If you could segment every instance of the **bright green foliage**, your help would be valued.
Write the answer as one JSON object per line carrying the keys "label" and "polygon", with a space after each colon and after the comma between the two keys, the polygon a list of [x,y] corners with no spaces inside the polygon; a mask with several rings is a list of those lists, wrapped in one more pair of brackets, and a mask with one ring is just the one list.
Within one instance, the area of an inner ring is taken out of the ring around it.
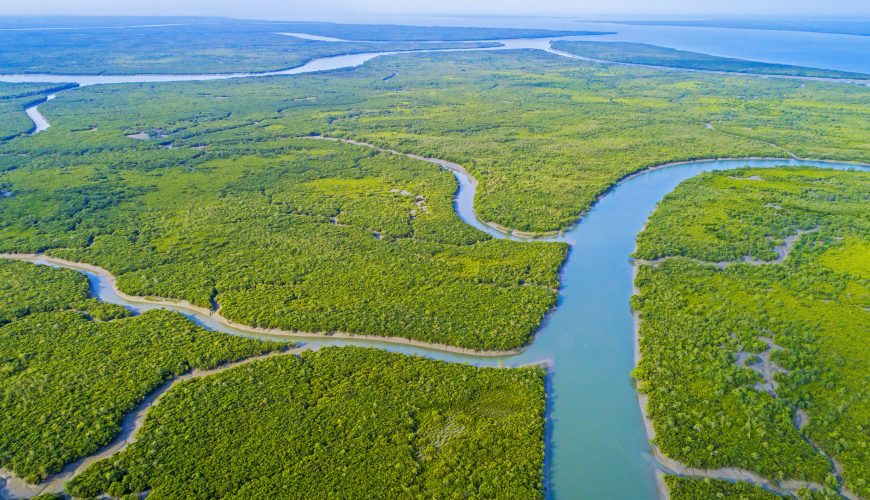
{"label": "bright green foliage", "polygon": [[[867,423],[870,418],[870,312],[870,281],[866,275],[870,244],[870,175],[866,172],[840,172],[803,168],[759,169],[706,174],[685,182],[663,200],[639,238],[637,255],[645,258],[684,255],[703,261],[736,260],[745,255],[770,260],[772,244],[801,229],[815,231],[799,237],[783,263],[766,265],[738,264],[722,269],[693,260],[669,259],[656,266],[641,265],[636,283],[641,293],[632,300],[641,317],[640,347],[643,358],[635,372],[639,390],[649,395],[648,411],[656,431],[655,443],[665,454],[692,466],[710,468],[733,466],[756,471],[772,479],[798,478],[833,486],[828,458],[815,451],[807,439],[841,464],[846,487],[865,497],[870,493],[870,448]],[[769,354],[773,362],[773,395],[756,384],[763,381],[758,371]],[[800,431],[792,421],[800,408],[810,420]],[[770,349],[764,338],[776,345]]]}
{"label": "bright green foliage", "polygon": [[866,74],[768,63],[723,57],[640,43],[622,42],[556,41],[552,44],[554,49],[594,59],[617,62],[658,66],[715,71],[777,75],[786,75],[812,77],[866,79],[870,77]]}
{"label": "bright green foliage", "polygon": [[[152,311],[136,317],[103,321],[88,319],[96,314],[89,310],[84,313],[73,310],[95,302],[87,302],[87,279],[78,273],[24,263],[0,261],[1,311],[13,320],[0,328],[0,443],[0,465],[33,482],[41,480],[73,460],[90,454],[109,442],[119,431],[122,418],[150,393],[168,379],[193,369],[214,367],[226,362],[282,348],[287,345],[229,336],[201,329],[180,315],[163,311]],[[117,313],[119,306],[100,306]]]}
{"label": "bright green foliage", "polygon": [[0,142],[32,131],[34,127],[32,120],[25,113],[25,108],[43,99],[47,93],[70,87],[66,85],[34,84],[27,83],[17,84],[0,82],[0,132]]}
{"label": "bright green foliage", "polygon": [[[302,139],[250,144],[222,144],[209,146],[208,160],[185,166],[150,169],[148,163],[110,167],[112,154],[96,153],[84,163],[68,169],[39,165],[16,169],[3,177],[17,194],[0,202],[0,249],[36,251],[101,265],[117,276],[120,288],[129,293],[186,299],[206,308],[216,301],[225,317],[250,325],[314,332],[344,331],[359,334],[396,336],[479,349],[508,350],[524,345],[555,301],[559,267],[566,253],[565,244],[524,244],[493,239],[459,221],[451,204],[457,184],[452,174],[434,165],[335,142]],[[156,149],[142,148],[146,157]]]}
{"label": "bright green foliage", "polygon": [[273,358],[183,383],[173,389],[150,412],[137,441],[118,455],[92,465],[67,486],[69,493],[87,498],[106,492],[113,496],[149,491],[149,498],[507,498],[539,498],[543,492],[544,370],[538,368],[504,369],[478,368],[360,348],[344,347]]}
{"label": "bright green foliage", "polygon": [[88,281],[75,271],[58,269],[49,272],[44,268],[21,262],[0,260],[0,326],[32,313],[65,310],[75,310],[83,312],[96,319],[107,320],[130,316],[130,311],[118,305],[103,303],[89,297]]}
{"label": "bright green foliage", "polygon": [[31,500],[64,500],[65,496],[61,493],[45,493],[37,495],[31,498]]}
{"label": "bright green foliage", "polygon": [[[688,74],[585,64],[534,51],[434,54],[380,58],[360,68],[318,75],[191,83],[96,86],[65,92],[42,109],[54,126],[46,132],[0,145],[6,175],[0,175],[0,187],[18,194],[0,201],[0,248],[11,251],[40,250],[101,265],[120,276],[120,287],[129,292],[184,298],[207,307],[215,297],[228,316],[262,326],[399,336],[476,348],[505,349],[523,345],[555,299],[556,273],[566,247],[489,241],[463,225],[449,211],[455,183],[435,166],[375,154],[361,148],[291,140],[312,133],[339,135],[459,162],[480,180],[475,207],[482,218],[529,231],[565,228],[616,180],[650,164],[698,157],[783,155],[765,143],[776,142],[805,156],[869,159],[867,132],[870,90],[865,87]],[[124,136],[146,131],[152,139],[141,142]],[[416,195],[422,195],[428,212],[416,207]]]}
{"label": "bright green foliage", "polygon": [[741,482],[732,482],[709,479],[692,479],[669,475],[664,477],[669,493],[669,499],[674,500],[707,500],[720,499],[743,500],[775,500],[783,497],[756,486]]}
{"label": "bright green foliage", "polygon": [[[351,137],[402,150],[448,159],[464,165],[481,182],[475,206],[482,219],[523,230],[544,231],[567,227],[601,194],[621,178],[644,167],[673,161],[715,157],[786,156],[784,149],[800,156],[870,161],[867,125],[870,120],[870,87],[684,73],[571,62],[557,56],[528,51],[430,55],[379,59],[357,71],[344,73],[322,84],[336,89],[355,88],[353,106],[338,105],[333,112],[320,112],[324,122],[307,125],[314,131]],[[296,105],[284,110],[287,119],[300,123],[313,113]],[[376,76],[394,71],[400,74],[386,83],[372,83]]]}
{"label": "bright green foliage", "polygon": [[42,268],[27,263],[4,260],[0,260],[0,326],[14,319],[25,316],[33,312],[44,312],[70,309],[73,302],[89,299],[88,281],[79,274],[70,270],[58,270],[54,272],[47,272]]}
{"label": "bright green foliage", "polygon": [[[99,152],[109,164],[134,164],[152,169],[184,162],[193,166],[209,157],[185,146],[223,146],[223,155],[239,155],[258,148],[258,143],[314,133],[344,136],[404,151],[442,158],[464,165],[480,182],[475,208],[483,219],[522,230],[545,231],[569,226],[602,193],[622,177],[653,164],[708,157],[787,156],[786,151],[805,157],[870,161],[867,123],[870,118],[870,89],[864,86],[688,73],[589,64],[535,51],[498,51],[383,57],[352,70],[287,77],[213,82],[92,87],[70,92],[41,108],[54,125],[46,134],[10,145],[10,152],[41,152],[53,164],[79,165],[82,151]],[[137,159],[124,135],[148,131],[157,143],[171,143],[179,149],[159,151],[155,143],[137,145]],[[9,164],[25,163],[24,158],[10,157]]]}
{"label": "bright green foliage", "polygon": [[[666,195],[650,218],[645,230],[639,234],[636,257],[649,260],[667,256],[684,256],[706,261],[736,261],[746,256],[761,260],[777,259],[776,247],[782,245],[787,237],[801,231],[818,230],[823,221],[825,226],[832,226],[840,232],[867,219],[865,198],[868,174],[863,172],[847,173],[832,170],[783,168],[762,170],[746,168],[719,174],[706,174],[686,181],[680,189]],[[853,242],[856,248],[838,249],[825,258],[839,262],[835,267],[848,269],[855,265],[860,266],[861,240]],[[866,263],[859,269],[867,273]],[[828,217],[820,222],[820,213]]]}

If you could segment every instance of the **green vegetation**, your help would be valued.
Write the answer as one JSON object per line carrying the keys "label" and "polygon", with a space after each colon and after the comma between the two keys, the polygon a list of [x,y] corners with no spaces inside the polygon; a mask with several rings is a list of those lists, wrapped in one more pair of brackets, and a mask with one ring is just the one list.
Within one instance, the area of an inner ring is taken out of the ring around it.
{"label": "green vegetation", "polygon": [[[302,33],[358,41],[388,41],[392,42],[405,41],[479,41],[520,38],[536,38],[606,34],[610,32],[516,28],[447,27],[430,26],[352,24],[341,24],[318,22],[289,22],[279,24],[281,31]],[[274,27],[275,23],[269,23]]]}
{"label": "green vegetation", "polygon": [[[685,182],[663,200],[638,239],[637,257],[647,259],[671,256],[686,256],[640,267],[636,282],[640,292],[632,301],[641,316],[640,349],[643,357],[635,372],[639,390],[649,396],[647,410],[656,431],[655,444],[667,455],[691,466],[709,468],[732,466],[755,471],[772,479],[809,479],[835,490],[839,485],[827,457],[842,465],[845,486],[862,497],[870,493],[870,446],[867,423],[870,418],[870,341],[870,273],[870,212],[866,195],[870,190],[870,173],[829,171],[806,168],[756,169],[706,174]],[[794,234],[800,234],[782,265],[737,264],[721,270],[705,263],[749,257],[767,260],[777,257],[772,248]]]}
{"label": "green vegetation", "polygon": [[[285,23],[214,19],[182,19],[177,23],[164,19],[125,20],[136,25],[159,24],[174,24],[178,25],[115,29],[96,29],[87,27],[112,26],[97,18],[79,21],[77,30],[67,23],[64,30],[20,31],[0,31],[0,73],[107,74],[171,74],[253,72],[273,71],[298,66],[317,57],[370,52],[499,46],[482,40],[586,34],[596,34],[591,32],[512,29],[422,27],[370,25],[344,25],[325,23]],[[301,39],[280,34],[286,31],[347,39],[337,42]],[[456,43],[463,40],[481,40],[469,43]]]}
{"label": "green vegetation", "polygon": [[669,493],[669,499],[674,500],[710,500],[720,498],[736,500],[776,500],[783,497],[746,483],[707,479],[699,480],[669,475],[664,477]]}
{"label": "green vegetation", "polygon": [[362,498],[431,497],[440,498],[534,498],[542,496],[545,389],[543,368],[495,369],[445,363],[369,349],[344,347],[273,358],[180,384],[171,390],[149,414],[136,442],[119,454],[91,466],[67,485],[68,492],[77,497],[93,497],[105,492],[114,496],[149,491],[149,498]]}
{"label": "green vegetation", "polygon": [[32,131],[34,127],[32,120],[25,113],[25,108],[44,99],[47,93],[72,87],[69,85],[31,84],[27,83],[15,84],[0,82],[0,115],[3,119],[0,123],[0,142],[21,135],[26,134]]}
{"label": "green vegetation", "polygon": [[[803,156],[870,161],[867,133],[870,89],[856,86],[677,73],[579,63],[534,50],[479,53],[423,54],[377,59],[362,67],[330,73],[214,82],[96,86],[66,92],[41,108],[53,125],[47,132],[1,144],[0,188],[17,194],[0,201],[0,251],[39,251],[99,265],[119,276],[119,286],[129,293],[183,298],[207,308],[215,298],[225,316],[250,324],[291,329],[397,336],[480,349],[511,349],[524,345],[556,298],[557,274],[566,246],[493,241],[463,225],[452,212],[453,178],[436,167],[351,146],[293,139],[315,133],[346,137],[462,163],[480,182],[475,208],[482,218],[523,230],[540,231],[564,228],[617,180],[650,164],[703,157],[784,155],[772,142]],[[143,132],[152,139],[141,142],[124,136]]]}
{"label": "green vegetation", "polygon": [[752,61],[716,56],[641,43],[617,42],[557,41],[552,44],[554,49],[585,57],[601,60],[616,62],[701,70],[776,75],[835,78],[870,79],[870,75],[865,74]]}
{"label": "green vegetation", "polygon": [[0,415],[0,467],[9,469],[31,482],[41,481],[68,463],[92,453],[111,441],[120,431],[120,423],[145,397],[168,379],[194,369],[212,368],[224,363],[282,348],[287,345],[234,337],[201,329],[180,315],[163,311],[153,311],[132,318],[126,309],[88,299],[88,284],[85,277],[75,272],[18,262],[0,260]]}
{"label": "green vegetation", "polygon": [[135,16],[0,16],[0,29],[49,31],[54,30],[72,30],[87,32],[94,28],[115,28],[126,31],[137,27],[172,28],[161,32],[171,34],[180,31],[216,31],[231,34],[235,32],[290,32],[357,41],[484,41],[500,39],[591,35],[608,33],[593,31],[559,30],[524,28],[503,28],[360,24],[294,21],[271,21],[210,17],[161,16],[157,17]]}
{"label": "green vegetation", "polygon": [[[287,107],[276,121],[285,124],[291,121],[299,129],[348,137],[462,163],[480,182],[475,207],[481,218],[525,231],[546,231],[568,227],[600,195],[622,177],[654,164],[709,157],[787,156],[783,149],[803,157],[870,161],[867,124],[870,119],[870,87],[684,73],[667,73],[652,69],[617,67],[568,61],[558,56],[527,51],[454,54],[434,54],[378,59],[359,70],[337,74],[304,95],[326,100],[322,88],[334,89],[352,105],[320,106],[317,112],[299,105]],[[371,82],[375,77],[395,71],[400,75],[381,85]],[[314,76],[297,80],[301,84],[318,79]]]}
{"label": "green vegetation", "polygon": [[[327,42],[301,39],[270,32],[238,32],[230,34],[222,32],[182,31],[170,34],[160,32],[174,28],[142,28],[120,32],[108,32],[104,30],[65,32],[41,32],[37,38],[28,32],[0,32],[0,72],[7,73],[82,74],[88,75],[107,74],[182,74],[252,72],[267,72],[299,66],[312,59],[337,55],[394,50],[398,51],[468,47],[495,45],[486,43],[459,43],[395,42],[385,43],[347,42]],[[39,58],[33,58],[33,54],[40,54]]]}
{"label": "green vegetation", "polygon": [[121,306],[100,302],[90,297],[88,281],[78,273],[69,270],[51,269],[21,262],[9,261],[0,259],[0,327],[12,321],[34,313],[71,310],[83,312],[93,318],[105,321],[130,316],[130,311]]}
{"label": "green vegetation", "polygon": [[[208,160],[184,166],[184,158],[201,152],[189,148],[169,150],[183,166],[153,169],[146,165],[112,166],[115,154],[93,156],[72,168],[42,168],[40,159],[3,177],[16,194],[0,203],[0,249],[33,252],[49,249],[51,255],[98,264],[116,274],[120,288],[131,294],[181,298],[206,308],[218,303],[222,315],[245,324],[311,332],[347,331],[358,334],[398,336],[477,349],[508,350],[523,346],[556,300],[557,272],[567,250],[563,244],[522,244],[492,239],[459,221],[451,205],[456,182],[452,174],[434,165],[335,142],[296,139],[252,144],[222,143],[208,148]],[[120,136],[127,147],[136,146],[135,140]],[[141,151],[165,150],[142,145]]]}

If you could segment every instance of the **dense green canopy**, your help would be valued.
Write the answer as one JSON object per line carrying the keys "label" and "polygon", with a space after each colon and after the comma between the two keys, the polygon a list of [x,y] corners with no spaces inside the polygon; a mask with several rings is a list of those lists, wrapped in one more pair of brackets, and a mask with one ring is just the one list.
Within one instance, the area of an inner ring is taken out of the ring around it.
{"label": "dense green canopy", "polygon": [[119,433],[121,421],[150,393],[167,380],[194,369],[212,368],[226,362],[287,347],[283,344],[240,338],[201,329],[179,314],[162,311],[153,311],[131,318],[126,309],[89,300],[87,279],[78,273],[25,263],[0,260],[0,409],[0,468],[9,469],[32,482],[40,481],[76,459],[89,455],[111,441]]}
{"label": "dense green canopy", "polygon": [[180,384],[152,409],[137,441],[118,455],[92,465],[68,485],[68,493],[86,498],[106,492],[114,496],[148,491],[151,499],[174,498],[540,498],[543,486],[544,372],[541,368],[495,369],[433,361],[370,349],[344,347],[273,358]]}
{"label": "dense green canopy", "polygon": [[[641,317],[640,350],[643,357],[635,372],[639,390],[649,396],[648,413],[656,430],[655,444],[666,454],[690,466],[705,468],[736,467],[755,471],[773,480],[805,479],[826,485],[832,493],[839,486],[828,457],[841,464],[846,488],[864,497],[870,492],[870,452],[867,429],[870,412],[870,267],[870,204],[870,172],[836,172],[806,168],[758,169],[706,174],[687,181],[665,197],[638,238],[637,256],[645,258],[675,256],[656,265],[641,265],[636,282],[640,293],[632,300]],[[771,261],[777,256],[772,247],[799,233],[782,264],[739,263],[720,270],[712,261],[742,261],[744,256]]]}

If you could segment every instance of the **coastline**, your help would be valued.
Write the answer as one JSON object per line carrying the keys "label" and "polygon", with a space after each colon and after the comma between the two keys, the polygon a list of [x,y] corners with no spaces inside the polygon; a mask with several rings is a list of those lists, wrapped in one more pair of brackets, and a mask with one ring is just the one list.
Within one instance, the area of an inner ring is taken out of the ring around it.
{"label": "coastline", "polygon": [[683,71],[694,73],[728,76],[780,79],[788,79],[814,82],[870,86],[870,79],[853,77],[832,77],[781,74],[773,73],[760,73],[707,69],[640,63],[602,59],[584,56],[553,48],[552,43],[548,52],[563,57],[597,64],[621,66],[639,68],[658,70]]}
{"label": "coastline", "polygon": [[329,338],[353,340],[363,340],[411,346],[426,349],[464,355],[483,357],[505,357],[520,354],[524,349],[500,351],[490,350],[478,350],[416,340],[403,337],[393,337],[346,333],[348,332],[305,332],[249,326],[229,319],[220,314],[220,308],[216,311],[195,305],[187,301],[156,297],[146,297],[129,295],[118,289],[116,277],[107,270],[90,264],[77,262],[50,256],[45,254],[1,253],[0,258],[4,259],[31,262],[42,261],[62,267],[91,273],[105,278],[115,293],[126,301],[181,309],[214,319],[227,327],[249,333],[292,338]]}

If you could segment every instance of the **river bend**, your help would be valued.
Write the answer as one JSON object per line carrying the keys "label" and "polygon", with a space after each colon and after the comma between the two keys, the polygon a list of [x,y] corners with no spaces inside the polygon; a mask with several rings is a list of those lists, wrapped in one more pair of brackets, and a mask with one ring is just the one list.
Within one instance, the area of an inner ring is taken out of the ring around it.
{"label": "river bend", "polygon": [[[733,169],[745,166],[764,167],[802,165],[839,169],[869,169],[855,164],[802,160],[736,159],[683,162],[655,167],[626,178],[598,200],[573,229],[556,238],[572,246],[562,272],[558,306],[545,321],[532,342],[522,353],[502,356],[481,356],[413,345],[356,338],[338,338],[298,334],[305,348],[354,345],[480,366],[518,366],[543,362],[551,367],[548,391],[547,491],[550,496],[561,498],[655,498],[659,495],[655,474],[664,469],[655,459],[646,437],[637,397],[629,376],[635,362],[632,312],[628,303],[632,292],[632,264],[629,256],[635,249],[635,238],[659,200],[684,180],[707,171]],[[120,304],[138,312],[159,308],[177,311],[204,327],[232,334],[275,339],[271,336],[231,327],[213,315],[187,307],[122,296],[115,287],[114,278],[87,266],[66,265],[87,275],[94,295],[105,302]],[[459,182],[455,205],[458,215],[464,221],[496,237],[509,237],[479,220],[472,209],[476,183],[461,170],[453,170]],[[38,264],[59,265],[56,261],[38,256],[28,259]]]}

